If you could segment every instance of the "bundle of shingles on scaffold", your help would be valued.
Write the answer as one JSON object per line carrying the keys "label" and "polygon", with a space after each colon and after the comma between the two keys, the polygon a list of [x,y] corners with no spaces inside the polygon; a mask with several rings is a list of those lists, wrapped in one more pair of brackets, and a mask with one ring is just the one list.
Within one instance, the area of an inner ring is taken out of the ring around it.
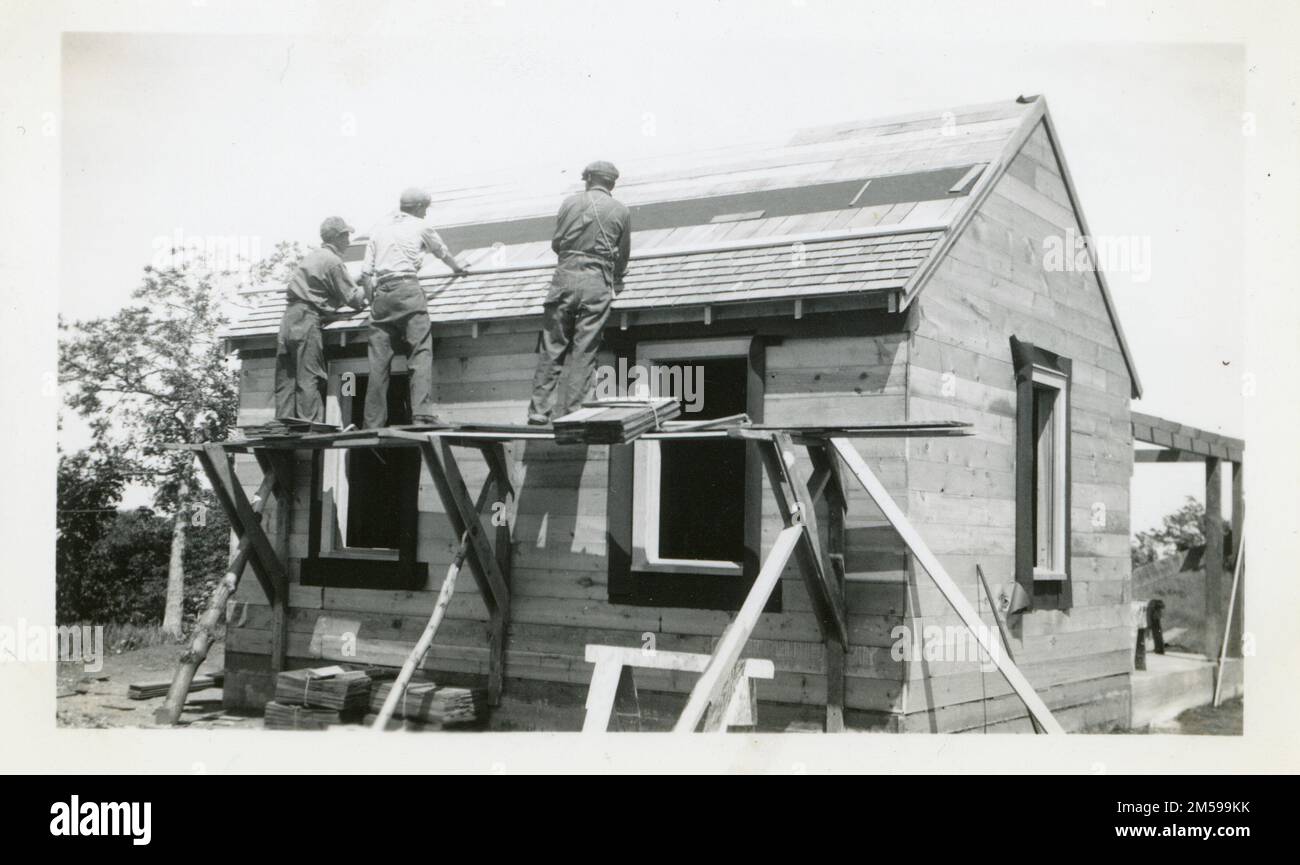
{"label": "bundle of shingles on scaffold", "polygon": [[356,720],[363,714],[369,703],[371,680],[364,672],[333,666],[281,672],[277,677],[274,700],[265,705],[264,726],[273,729],[316,729]]}
{"label": "bundle of shingles on scaffold", "polygon": [[595,400],[583,404],[582,408],[555,420],[552,424],[557,444],[620,444],[630,442],[644,433],[660,429],[663,423],[680,415],[681,407],[676,399],[664,398]]}
{"label": "bundle of shingles on scaffold", "polygon": [[[409,684],[395,706],[390,728],[420,729],[440,729],[446,727],[462,727],[472,725],[479,719],[482,694],[471,689],[438,685],[432,682],[416,682]],[[392,687],[392,683],[385,682],[372,689],[370,703],[371,715],[367,716],[367,724],[379,713]]]}

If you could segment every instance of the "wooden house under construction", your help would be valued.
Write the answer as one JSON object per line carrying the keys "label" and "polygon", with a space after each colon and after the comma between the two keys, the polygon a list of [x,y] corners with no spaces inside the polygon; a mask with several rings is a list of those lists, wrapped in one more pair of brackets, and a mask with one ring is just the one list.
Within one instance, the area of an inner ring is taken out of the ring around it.
{"label": "wooden house under construction", "polygon": [[[1129,488],[1134,456],[1129,407],[1139,382],[1102,274],[1087,267],[1055,267],[1045,254],[1056,239],[1089,235],[1044,99],[1020,100],[808,130],[783,142],[626,166],[615,194],[633,209],[632,262],[606,331],[602,364],[614,373],[652,367],[685,383],[683,421],[742,414],[767,429],[964,422],[969,436],[858,436],[851,443],[972,607],[992,627],[991,601],[1004,607],[1016,665],[1065,730],[1127,722],[1134,633],[1130,619]],[[504,612],[483,596],[483,581],[461,580],[423,667],[438,681],[493,682],[497,728],[578,730],[592,677],[588,644],[712,654],[789,521],[758,442],[738,437],[578,446],[507,435],[496,450],[453,439],[457,474],[476,491],[500,453],[513,476],[511,495],[486,501],[481,522],[509,600]],[[400,666],[423,628],[461,537],[445,496],[414,447],[382,447],[358,437],[280,452],[293,497],[268,523],[267,537],[286,570],[274,607],[255,578],[243,580],[230,609],[225,655],[227,704],[258,708],[270,698],[274,669],[333,661]],[[961,647],[962,620],[877,503],[855,484],[840,482],[843,511],[818,499],[816,529],[848,642],[829,657],[824,604],[792,558],[743,646],[745,656],[772,661],[774,677],[757,685],[760,730],[825,724],[833,708],[833,727],[897,731],[1030,730],[1026,706],[998,671]],[[423,275],[435,330],[436,413],[448,424],[521,424],[525,417],[543,301],[554,260],[548,244],[560,196],[573,182],[536,194],[495,186],[436,193],[429,217],[473,274],[454,280],[434,261]],[[271,420],[274,343],[284,301],[278,288],[225,334],[241,360],[240,423]],[[329,422],[359,425],[367,377],[364,314],[327,328]],[[679,710],[699,671],[638,670],[641,701]],[[250,498],[262,479],[259,462],[246,452],[235,457],[236,472]],[[796,446],[790,469],[824,489],[828,477]],[[399,374],[389,395],[400,424],[406,394]]]}

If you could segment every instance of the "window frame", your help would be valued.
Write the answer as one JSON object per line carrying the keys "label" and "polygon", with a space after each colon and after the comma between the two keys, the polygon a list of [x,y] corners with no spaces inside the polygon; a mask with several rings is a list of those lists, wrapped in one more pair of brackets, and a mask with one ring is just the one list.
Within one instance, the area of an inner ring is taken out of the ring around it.
{"label": "window frame", "polygon": [[[1010,339],[1016,387],[1015,458],[1015,578],[1032,601],[1032,609],[1068,609],[1072,604],[1071,557],[1071,514],[1072,364],[1069,359],[1029,343],[1021,341],[1014,336]],[[1050,568],[1040,567],[1035,532],[1040,517],[1034,505],[1039,450],[1034,420],[1037,394],[1046,389],[1056,390],[1052,421],[1056,445],[1053,452],[1052,479],[1057,510],[1053,515],[1053,561]]]}
{"label": "window frame", "polygon": [[[735,611],[741,607],[761,566],[763,516],[762,512],[764,472],[760,453],[755,442],[745,442],[745,473],[744,558],[741,573],[737,576],[638,570],[633,569],[633,490],[635,479],[634,444],[610,445],[606,506],[608,550],[608,598],[611,603],[643,607]],[[746,412],[754,423],[764,421],[765,347],[774,338],[748,328],[731,329],[716,337],[700,327],[699,332],[670,342],[707,341],[725,337],[742,337],[749,341]],[[668,341],[656,338],[652,328],[615,332],[607,343],[616,356],[634,364],[638,345]],[[782,591],[778,584],[764,611],[778,613],[782,611]]]}
{"label": "window frame", "polygon": [[[1069,526],[1067,507],[1067,445],[1069,432],[1066,426],[1069,399],[1068,379],[1061,373],[1036,365],[1031,370],[1032,399],[1045,390],[1054,391],[1051,422],[1052,429],[1050,478],[1051,482],[1051,562],[1044,566],[1039,561],[1039,544],[1035,543],[1034,581],[1067,579],[1068,565],[1065,560],[1066,536]],[[1035,441],[1033,467],[1036,481],[1042,476],[1041,446]],[[1041,516],[1035,512],[1036,530],[1036,542],[1038,523],[1042,522]]]}
{"label": "window frame", "polygon": [[[346,471],[348,448],[328,448],[323,451],[320,494],[319,535],[319,548],[315,551],[320,558],[351,559],[396,562],[402,558],[402,548],[350,547],[343,541],[347,536],[349,482]],[[327,366],[326,422],[342,428],[346,426],[345,419],[351,417],[353,396],[342,395],[342,375],[349,372],[359,375],[369,375],[369,361],[364,358],[346,358],[330,361]],[[391,375],[403,375],[408,373],[407,360],[399,355],[393,358]]]}
{"label": "window frame", "polygon": [[[709,576],[739,577],[744,575],[744,561],[737,562],[703,559],[673,559],[659,556],[659,517],[661,501],[661,442],[639,440],[634,442],[633,497],[633,549],[632,570],[638,573],[673,573]],[[661,340],[643,341],[636,345],[636,363],[648,369],[651,365],[671,363],[675,360],[737,359],[746,361],[750,355],[752,339],[747,336],[710,339]]]}

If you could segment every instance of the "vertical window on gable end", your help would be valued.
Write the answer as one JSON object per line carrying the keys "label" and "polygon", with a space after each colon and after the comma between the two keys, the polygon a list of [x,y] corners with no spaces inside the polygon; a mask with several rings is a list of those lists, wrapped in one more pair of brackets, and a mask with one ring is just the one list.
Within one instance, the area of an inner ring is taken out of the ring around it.
{"label": "vertical window on gable end", "polygon": [[1016,452],[1016,578],[1037,609],[1062,609],[1070,607],[1070,360],[1014,338],[1011,342],[1017,389]]}

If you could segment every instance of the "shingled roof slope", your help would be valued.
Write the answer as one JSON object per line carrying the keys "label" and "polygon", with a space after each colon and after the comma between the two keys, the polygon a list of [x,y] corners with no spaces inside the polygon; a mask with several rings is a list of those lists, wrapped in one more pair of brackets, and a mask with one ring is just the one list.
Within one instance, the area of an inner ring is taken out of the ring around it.
{"label": "shingled roof slope", "polygon": [[[626,315],[666,308],[886,294],[892,310],[909,306],[1034,129],[1045,125],[1081,230],[1089,232],[1044,99],[1030,98],[809,129],[777,142],[623,163],[617,194],[633,211],[632,263],[614,307]],[[568,172],[557,172],[529,184],[503,183],[435,189],[430,217],[473,275],[454,280],[441,262],[431,261],[421,273],[434,322],[453,325],[538,315],[554,260],[548,241],[559,199],[581,187]],[[275,334],[285,302],[281,285],[249,291],[252,308],[223,334],[234,341]],[[1132,381],[1134,398],[1142,394],[1139,379],[1102,270],[1096,269],[1097,280]],[[329,327],[344,330],[365,327],[362,313]],[[355,270],[361,255],[362,235],[346,255]]]}
{"label": "shingled roof slope", "polygon": [[[1007,102],[804,130],[782,141],[622,164],[617,196],[633,210],[632,264],[614,308],[627,312],[656,308],[888,292],[901,298],[948,228],[970,207],[972,188],[1020,129],[1030,105]],[[420,275],[430,297],[430,314],[437,323],[468,322],[539,314],[554,258],[549,246],[550,229],[560,197],[580,188],[570,176],[553,176],[527,187],[505,184],[436,190],[429,216],[474,274],[453,280],[442,262],[431,261]],[[269,286],[255,295],[256,305],[224,334],[234,339],[275,333],[284,302],[282,287]],[[363,327],[364,314],[332,327]],[[363,236],[346,257],[358,259]]]}

